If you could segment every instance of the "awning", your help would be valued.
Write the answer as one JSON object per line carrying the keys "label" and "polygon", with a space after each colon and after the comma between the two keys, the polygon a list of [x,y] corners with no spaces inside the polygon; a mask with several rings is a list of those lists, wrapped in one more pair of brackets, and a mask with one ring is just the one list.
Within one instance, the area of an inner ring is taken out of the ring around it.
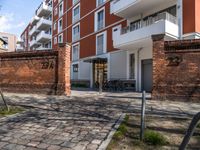
{"label": "awning", "polygon": [[92,63],[106,63],[107,62],[107,58],[104,58],[96,57],[94,58],[90,58],[83,60],[83,62]]}

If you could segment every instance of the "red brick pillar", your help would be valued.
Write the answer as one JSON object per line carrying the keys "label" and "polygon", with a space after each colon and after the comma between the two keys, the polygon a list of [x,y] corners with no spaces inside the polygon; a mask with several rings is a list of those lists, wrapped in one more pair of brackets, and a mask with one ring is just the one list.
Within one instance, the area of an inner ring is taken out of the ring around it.
{"label": "red brick pillar", "polygon": [[154,35],[152,36],[153,44],[153,86],[152,95],[152,99],[160,99],[162,97],[163,99],[163,94],[166,92],[162,90],[164,85],[162,85],[163,81],[161,80],[165,78],[162,77],[166,75],[164,74],[163,73],[163,65],[165,65],[165,61],[164,44],[164,34],[159,34],[161,35]]}
{"label": "red brick pillar", "polygon": [[65,95],[70,96],[71,94],[70,76],[70,60],[71,46],[69,44],[63,43],[61,44],[59,44],[58,53],[58,61],[57,59],[58,67],[58,79],[57,94],[60,95]]}

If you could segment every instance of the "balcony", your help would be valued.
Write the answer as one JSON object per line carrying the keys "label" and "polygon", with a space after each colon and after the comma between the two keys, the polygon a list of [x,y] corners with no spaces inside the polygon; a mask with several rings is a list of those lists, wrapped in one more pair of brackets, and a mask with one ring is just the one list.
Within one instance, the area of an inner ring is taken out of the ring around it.
{"label": "balcony", "polygon": [[34,16],[31,20],[31,24],[33,25],[37,25],[35,24],[41,19],[37,16]]}
{"label": "balcony", "polygon": [[37,35],[35,34],[39,33],[39,29],[38,31],[36,26],[37,25],[33,26],[29,33],[30,36]]}
{"label": "balcony", "polygon": [[30,47],[33,48],[38,47],[40,45],[34,38],[31,42],[30,40]]}
{"label": "balcony", "polygon": [[141,14],[144,14],[142,13],[146,12],[156,9],[154,8],[159,8],[161,6],[166,6],[166,8],[171,6],[176,5],[177,1],[178,0],[113,0],[111,3],[110,8],[111,14],[114,14],[120,17],[128,19],[133,17],[134,16]]}
{"label": "balcony", "polygon": [[41,31],[37,36],[36,41],[40,43],[49,42],[47,41],[51,40],[52,36],[50,34],[43,31]]}
{"label": "balcony", "polygon": [[46,16],[46,17],[50,15],[52,11],[52,6],[47,4],[48,3],[43,2],[39,7],[36,13],[38,17],[41,17]]}
{"label": "balcony", "polygon": [[150,17],[140,22],[137,22],[133,24],[130,26],[120,29],[115,30],[113,34],[113,43],[114,47],[120,49],[124,49],[128,50],[130,49],[144,47],[146,43],[147,44],[148,44],[152,42],[151,36],[157,34],[165,34],[167,39],[171,40],[179,38],[178,37],[178,33],[179,29],[177,23],[177,18],[166,12],[162,13],[161,13],[154,17]]}
{"label": "balcony", "polygon": [[40,30],[46,30],[51,27],[52,23],[53,22],[49,20],[44,18],[41,18],[39,22],[37,24],[37,29]]}

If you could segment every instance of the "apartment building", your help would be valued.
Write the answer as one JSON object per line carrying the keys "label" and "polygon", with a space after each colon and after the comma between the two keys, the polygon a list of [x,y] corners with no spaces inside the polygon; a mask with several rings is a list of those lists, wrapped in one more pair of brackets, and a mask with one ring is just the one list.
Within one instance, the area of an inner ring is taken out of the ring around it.
{"label": "apartment building", "polygon": [[[152,60],[153,56],[152,47],[152,41],[151,36],[155,34],[165,34],[165,40],[173,40],[185,38],[199,38],[200,23],[198,21],[199,13],[198,9],[200,5],[198,0],[136,0],[69,0],[52,0],[52,48],[57,49],[59,43],[66,42],[72,44],[71,55],[71,78],[72,82],[81,83],[89,83],[91,88],[98,85],[98,83],[113,80],[119,80],[123,81],[127,88],[138,91],[144,90],[151,91],[152,87]],[[34,23],[32,21],[31,25],[33,30]],[[34,32],[36,36],[39,34]],[[35,37],[32,33],[31,36]]]}
{"label": "apartment building", "polygon": [[25,50],[40,50],[51,49],[52,47],[52,28],[51,30],[52,22],[52,1],[50,0],[45,0],[45,1],[41,3],[37,10],[36,10],[34,15],[29,24],[24,31],[21,36],[21,38],[24,42],[24,46],[23,46]]}
{"label": "apartment building", "polygon": [[7,43],[5,47],[4,45],[4,50],[2,51],[7,52],[11,52],[16,50],[16,46],[17,40],[15,35],[13,34],[2,32],[0,32],[0,38],[6,42]]}

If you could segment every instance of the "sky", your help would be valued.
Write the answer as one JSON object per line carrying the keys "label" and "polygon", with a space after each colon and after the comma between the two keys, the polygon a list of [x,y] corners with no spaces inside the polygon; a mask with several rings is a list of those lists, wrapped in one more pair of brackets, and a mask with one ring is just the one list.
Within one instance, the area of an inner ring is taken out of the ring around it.
{"label": "sky", "polygon": [[34,15],[35,10],[36,10],[42,1],[43,0],[0,0],[0,7],[1,5],[0,14],[0,32],[6,32],[14,34],[18,37],[20,37],[21,34],[25,28],[31,20],[31,19]]}

